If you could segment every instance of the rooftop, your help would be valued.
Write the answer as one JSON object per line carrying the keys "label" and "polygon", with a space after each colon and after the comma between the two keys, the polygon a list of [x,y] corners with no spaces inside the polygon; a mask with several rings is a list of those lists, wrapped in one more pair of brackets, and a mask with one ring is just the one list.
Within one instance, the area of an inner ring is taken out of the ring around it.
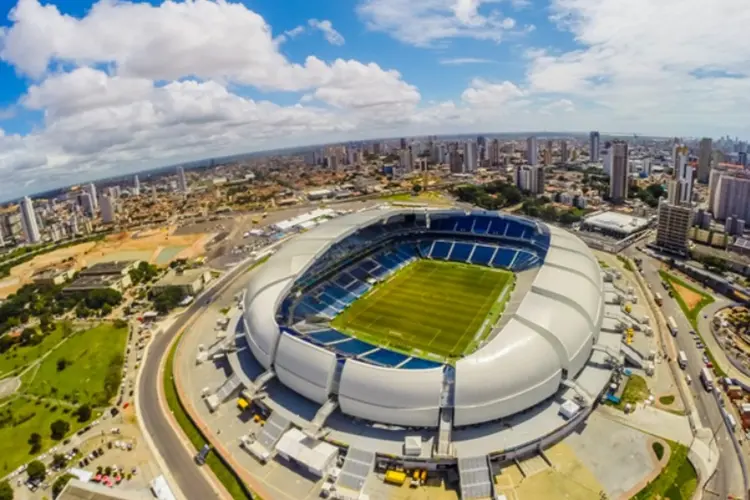
{"label": "rooftop", "polygon": [[82,275],[97,275],[118,274],[122,274],[123,271],[134,265],[137,261],[130,260],[126,261],[119,261],[101,262],[84,269],[79,273]]}
{"label": "rooftop", "polygon": [[618,212],[608,211],[585,218],[584,223],[605,229],[616,230],[627,233],[634,232],[646,228],[649,223],[648,219]]}
{"label": "rooftop", "polygon": [[88,290],[102,288],[106,288],[118,283],[123,278],[119,275],[113,275],[105,274],[103,275],[80,275],[76,280],[64,289],[68,291],[83,290]]}
{"label": "rooftop", "polygon": [[171,270],[157,282],[156,286],[185,286],[193,284],[198,279],[202,277],[207,271],[205,268],[198,268],[194,269],[188,269],[180,271]]}
{"label": "rooftop", "polygon": [[60,500],[146,500],[154,497],[144,491],[126,490],[119,488],[115,489],[92,483],[85,483],[76,479],[72,479],[57,498]]}

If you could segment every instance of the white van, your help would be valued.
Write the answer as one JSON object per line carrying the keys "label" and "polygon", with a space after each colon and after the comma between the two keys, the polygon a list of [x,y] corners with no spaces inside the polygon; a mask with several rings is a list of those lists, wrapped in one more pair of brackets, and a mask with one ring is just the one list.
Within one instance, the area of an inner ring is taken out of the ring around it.
{"label": "white van", "polygon": [[690,375],[686,375],[685,378],[686,383],[689,385],[691,385],[692,381],[692,379]]}

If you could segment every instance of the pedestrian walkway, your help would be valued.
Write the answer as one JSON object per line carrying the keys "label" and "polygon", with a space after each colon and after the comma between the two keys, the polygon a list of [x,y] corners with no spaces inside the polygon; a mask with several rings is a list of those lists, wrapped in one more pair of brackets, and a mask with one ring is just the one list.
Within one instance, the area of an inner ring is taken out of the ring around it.
{"label": "pedestrian walkway", "polygon": [[656,436],[678,442],[690,447],[693,440],[693,434],[687,417],[674,414],[645,405],[638,405],[634,412],[626,414],[616,409],[606,406],[601,406],[598,411],[606,418]]}

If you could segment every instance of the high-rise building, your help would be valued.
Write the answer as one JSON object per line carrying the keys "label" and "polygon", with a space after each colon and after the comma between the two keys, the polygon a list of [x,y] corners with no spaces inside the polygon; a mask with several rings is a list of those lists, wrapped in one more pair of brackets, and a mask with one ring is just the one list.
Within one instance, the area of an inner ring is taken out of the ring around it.
{"label": "high-rise building", "polygon": [[471,141],[467,141],[464,145],[464,171],[468,173],[476,171],[477,163],[477,143]]}
{"label": "high-rise building", "polygon": [[327,157],[327,167],[331,170],[336,171],[339,169],[339,165],[338,156],[334,154],[333,154]]}
{"label": "high-rise building", "polygon": [[568,151],[568,145],[566,140],[561,140],[560,144],[560,148],[561,162],[566,164],[569,160]]}
{"label": "high-rise building", "polygon": [[4,247],[5,245],[5,241],[4,239],[2,227],[0,225],[0,247]]}
{"label": "high-rise building", "polygon": [[744,151],[740,151],[739,153],[738,151],[738,162],[743,168],[747,168],[748,166],[748,153]]}
{"label": "high-rise building", "polygon": [[489,161],[491,165],[500,165],[500,145],[498,139],[493,139],[489,146]]}
{"label": "high-rise building", "polygon": [[699,160],[697,180],[702,183],[708,183],[711,170],[712,148],[712,138],[703,138],[700,143],[699,156]]}
{"label": "high-rise building", "polygon": [[683,255],[686,255],[688,251],[689,232],[693,221],[693,208],[688,205],[678,205],[670,203],[666,200],[662,200],[658,209],[656,244],[665,250]]}
{"label": "high-rise building", "polygon": [[354,165],[356,162],[356,150],[352,145],[348,145],[346,148],[347,160],[347,165]]}
{"label": "high-rise building", "polygon": [[101,212],[102,222],[106,224],[112,223],[115,221],[116,205],[116,199],[113,197],[108,195],[104,195],[101,200]]}
{"label": "high-rise building", "polygon": [[399,152],[399,163],[404,173],[408,173],[412,171],[414,166],[414,156],[412,146],[407,147]]}
{"label": "high-rise building", "polygon": [[527,139],[527,163],[533,166],[538,164],[538,152],[537,137],[532,136]]}
{"label": "high-rise building", "polygon": [[716,184],[716,189],[711,193],[710,198],[712,201],[711,209],[715,219],[724,221],[729,217],[735,217],[746,221],[750,219],[750,178],[743,176],[733,175],[727,172],[720,174]]}
{"label": "high-rise building", "polygon": [[464,172],[464,163],[463,156],[454,148],[449,154],[450,168],[451,173],[459,174]]}
{"label": "high-rise building", "polygon": [[602,162],[603,166],[603,170],[606,175],[611,176],[612,174],[613,152],[612,143],[608,141],[605,144],[603,153],[600,152]]}
{"label": "high-rise building", "polygon": [[544,155],[545,161],[545,165],[551,165],[552,163],[552,155],[554,143],[551,139],[547,141],[546,150],[545,157]]}
{"label": "high-rise building", "polygon": [[138,175],[134,175],[133,186],[133,195],[138,196],[140,195],[140,183]]}
{"label": "high-rise building", "polygon": [[400,149],[406,149],[407,143],[407,142],[405,138],[401,138],[400,141]]}
{"label": "high-rise building", "polygon": [[590,134],[590,150],[589,148],[590,161],[594,162],[598,162],[600,158],[600,135],[598,131],[591,131]]}
{"label": "high-rise building", "polygon": [[85,214],[90,217],[94,216],[96,212],[96,208],[93,202],[92,196],[87,192],[83,192],[79,194],[79,203]]}
{"label": "high-rise building", "polygon": [[37,243],[41,241],[41,237],[33,204],[30,198],[26,195],[20,203],[21,219],[24,235],[27,243]]}
{"label": "high-rise building", "polygon": [[609,194],[610,198],[613,203],[621,203],[626,199],[628,191],[629,168],[628,149],[628,144],[622,141],[615,141],[612,145],[611,151],[612,161],[612,172],[610,176],[610,189]]}
{"label": "high-rise building", "polygon": [[178,191],[182,193],[188,193],[188,185],[183,166],[177,166],[177,181]]}
{"label": "high-rise building", "polygon": [[379,156],[381,153],[381,144],[378,142],[376,142],[372,144],[372,154],[376,156]]}
{"label": "high-rise building", "polygon": [[516,184],[518,188],[524,191],[528,191],[532,194],[543,194],[545,188],[544,167],[540,165],[519,165],[516,169]]}
{"label": "high-rise building", "polygon": [[688,164],[688,158],[689,152],[687,146],[679,146],[675,153],[674,179],[669,182],[668,189],[668,202],[674,204],[690,204],[692,201],[693,175],[693,170],[692,166]]}
{"label": "high-rise building", "polygon": [[85,188],[86,192],[90,195],[92,202],[94,211],[98,209],[98,202],[97,189],[95,185],[96,184],[90,183]]}

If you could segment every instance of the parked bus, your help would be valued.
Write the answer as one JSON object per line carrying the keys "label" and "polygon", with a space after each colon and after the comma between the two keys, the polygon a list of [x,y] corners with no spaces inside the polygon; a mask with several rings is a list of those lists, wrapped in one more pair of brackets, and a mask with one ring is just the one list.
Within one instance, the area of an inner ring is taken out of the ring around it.
{"label": "parked bus", "polygon": [[686,355],[684,351],[679,351],[678,356],[678,363],[680,367],[684,370],[687,366],[688,361]]}
{"label": "parked bus", "polygon": [[702,382],[704,386],[707,391],[711,391],[713,388],[713,379],[711,371],[705,367],[701,369],[700,377]]}
{"label": "parked bus", "polygon": [[669,316],[667,320],[668,326],[672,335],[672,336],[676,337],[678,333],[678,328],[676,323],[673,317]]}
{"label": "parked bus", "polygon": [[660,293],[656,293],[655,296],[655,301],[657,305],[662,306],[663,302],[663,301],[662,297]]}

